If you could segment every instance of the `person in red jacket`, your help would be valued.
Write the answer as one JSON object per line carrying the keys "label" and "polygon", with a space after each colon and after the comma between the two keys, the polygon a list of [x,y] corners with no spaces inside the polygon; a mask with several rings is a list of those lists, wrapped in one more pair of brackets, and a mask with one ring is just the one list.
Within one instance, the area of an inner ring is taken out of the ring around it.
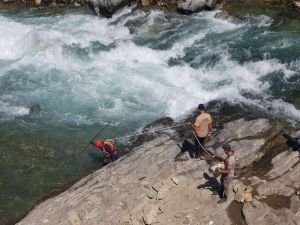
{"label": "person in red jacket", "polygon": [[119,155],[118,151],[115,146],[113,140],[104,140],[106,141],[99,140],[95,139],[97,140],[91,140],[90,143],[99,149],[112,161],[113,161],[117,160]]}

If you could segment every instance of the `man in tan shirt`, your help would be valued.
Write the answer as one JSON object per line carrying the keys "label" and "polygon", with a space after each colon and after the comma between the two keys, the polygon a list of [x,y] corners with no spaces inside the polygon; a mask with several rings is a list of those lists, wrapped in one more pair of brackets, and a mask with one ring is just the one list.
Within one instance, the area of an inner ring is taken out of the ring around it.
{"label": "man in tan shirt", "polygon": [[229,144],[225,143],[222,147],[224,151],[224,152],[227,156],[227,157],[224,162],[224,168],[219,168],[219,172],[221,172],[222,173],[221,178],[221,189],[220,194],[221,198],[218,202],[218,203],[222,203],[227,201],[227,199],[230,189],[231,184],[234,177],[235,163],[235,157],[234,152]]}
{"label": "man in tan shirt", "polygon": [[203,153],[203,150],[204,142],[206,138],[211,136],[212,124],[212,119],[210,115],[211,114],[206,113],[205,108],[203,104],[199,104],[198,107],[199,115],[198,115],[194,124],[191,124],[192,127],[196,133],[197,138],[195,138],[195,148],[196,146],[195,153],[196,153],[195,156],[196,158],[200,158],[201,153]]}

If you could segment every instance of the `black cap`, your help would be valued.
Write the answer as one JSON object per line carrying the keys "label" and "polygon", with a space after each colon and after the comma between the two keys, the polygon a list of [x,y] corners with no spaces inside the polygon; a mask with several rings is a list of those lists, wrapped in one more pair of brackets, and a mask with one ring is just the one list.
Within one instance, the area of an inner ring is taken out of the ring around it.
{"label": "black cap", "polygon": [[204,104],[199,104],[198,107],[199,110],[205,110],[205,108]]}
{"label": "black cap", "polygon": [[225,150],[231,150],[232,151],[230,144],[226,143],[224,144],[223,144],[222,148]]}

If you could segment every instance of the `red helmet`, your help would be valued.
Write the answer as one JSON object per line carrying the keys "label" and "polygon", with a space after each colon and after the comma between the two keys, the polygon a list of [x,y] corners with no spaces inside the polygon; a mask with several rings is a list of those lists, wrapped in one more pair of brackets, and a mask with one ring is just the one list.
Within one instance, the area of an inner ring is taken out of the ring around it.
{"label": "red helmet", "polygon": [[99,140],[95,140],[95,146],[99,148],[103,147],[103,142]]}

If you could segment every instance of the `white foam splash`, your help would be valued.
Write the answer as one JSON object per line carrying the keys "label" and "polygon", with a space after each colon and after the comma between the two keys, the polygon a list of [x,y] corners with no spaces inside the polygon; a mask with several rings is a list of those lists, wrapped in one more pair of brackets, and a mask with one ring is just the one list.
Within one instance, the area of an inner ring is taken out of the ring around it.
{"label": "white foam splash", "polygon": [[3,113],[10,116],[20,116],[29,115],[29,108],[17,106],[14,106],[4,102],[0,101],[0,114]]}
{"label": "white foam splash", "polygon": [[[11,27],[6,29],[6,36],[0,35],[0,43],[8,41],[7,45],[0,45],[5,50],[0,52],[0,60],[16,60],[2,66],[0,76],[6,76],[13,70],[24,71],[30,80],[40,83],[35,89],[22,96],[21,102],[35,102],[40,99],[42,105],[47,105],[47,110],[57,112],[57,119],[63,121],[67,120],[87,124],[106,118],[113,118],[120,121],[127,118],[144,122],[145,118],[149,120],[165,115],[177,118],[183,116],[199,103],[221,98],[233,99],[259,105],[258,101],[246,99],[240,94],[244,90],[264,96],[269,87],[269,83],[261,81],[262,77],[280,70],[286,78],[295,75],[295,70],[276,59],[267,59],[254,62],[248,62],[241,64],[231,59],[225,43],[213,47],[203,46],[203,56],[218,52],[220,60],[214,67],[204,66],[196,69],[185,63],[170,67],[168,63],[170,58],[179,58],[185,56],[185,49],[197,47],[196,43],[211,35],[232,32],[245,26],[244,24],[237,25],[229,22],[214,18],[215,12],[211,12],[195,14],[190,18],[185,17],[182,22],[175,21],[177,26],[188,25],[190,19],[198,22],[202,27],[190,34],[187,26],[187,32],[179,30],[181,36],[175,36],[178,40],[172,44],[170,48],[163,50],[152,49],[151,46],[134,44],[135,34],[130,34],[128,28],[123,25],[128,21],[137,19],[148,15],[148,22],[139,31],[147,35],[147,30],[159,20],[163,28],[176,29],[171,27],[170,22],[161,12],[153,11],[149,15],[144,12],[136,12],[127,16],[129,8],[110,19],[101,18],[85,15],[74,15],[58,16],[44,23],[38,24],[39,18],[34,19],[34,23],[16,22],[1,16],[0,29],[9,23]],[[300,118],[299,111],[287,103],[279,101],[273,101],[274,105],[278,105],[277,110],[289,115],[293,118]],[[99,51],[93,51],[93,43],[107,46],[113,44],[111,49]],[[9,102],[1,102],[6,113],[10,113]],[[20,107],[18,113],[25,115],[28,111],[21,110],[23,106],[15,106]],[[118,17],[126,17],[120,21]],[[162,30],[158,36],[166,32]]]}

